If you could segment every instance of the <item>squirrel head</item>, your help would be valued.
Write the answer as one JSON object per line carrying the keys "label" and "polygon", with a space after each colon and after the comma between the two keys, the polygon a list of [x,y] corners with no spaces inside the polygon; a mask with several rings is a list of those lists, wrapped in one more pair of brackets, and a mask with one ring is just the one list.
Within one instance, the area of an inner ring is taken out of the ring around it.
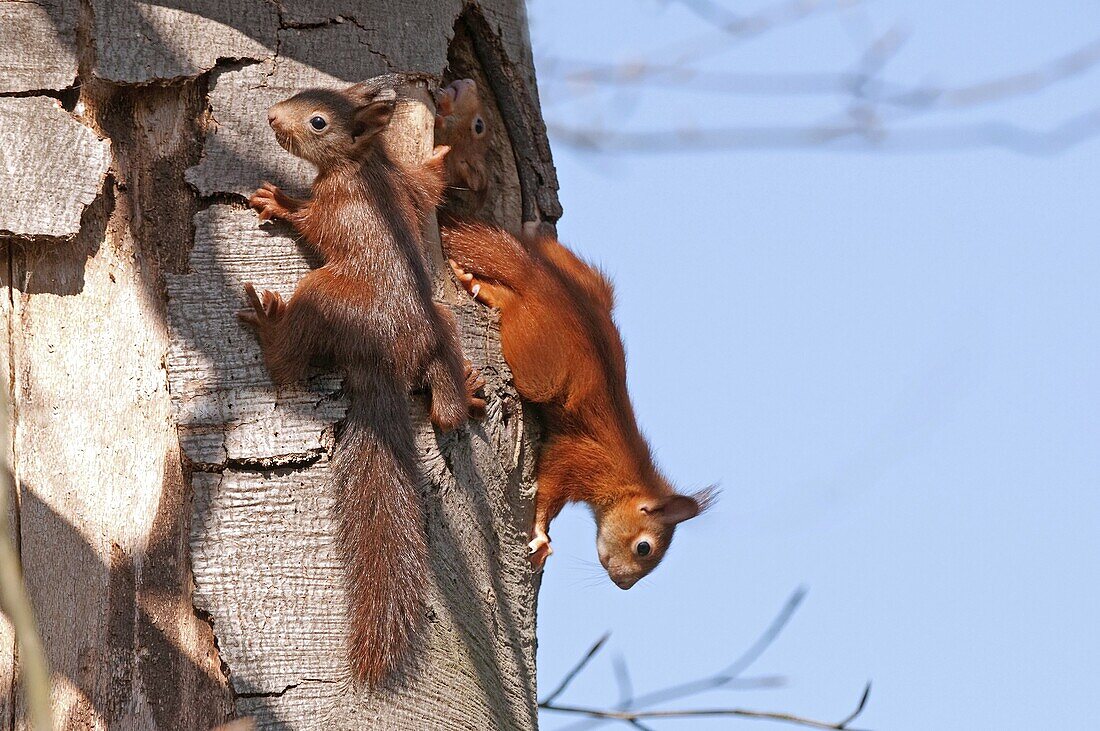
{"label": "squirrel head", "polygon": [[321,172],[344,162],[362,159],[377,140],[377,136],[388,124],[393,114],[398,95],[393,88],[376,83],[364,82],[342,91],[319,89],[304,90],[268,109],[268,120],[280,145],[292,154],[314,164]]}
{"label": "squirrel head", "polygon": [[476,83],[471,79],[458,79],[436,93],[435,142],[452,148],[445,161],[448,186],[454,189],[471,191],[479,199],[485,195],[489,185],[487,159],[492,133],[484,114]]}
{"label": "squirrel head", "polygon": [[691,495],[675,494],[657,497],[639,492],[597,512],[597,548],[600,561],[613,582],[622,589],[629,589],[639,580],[648,574],[660,563],[670,544],[677,525],[698,515],[709,507],[716,493],[712,487]]}

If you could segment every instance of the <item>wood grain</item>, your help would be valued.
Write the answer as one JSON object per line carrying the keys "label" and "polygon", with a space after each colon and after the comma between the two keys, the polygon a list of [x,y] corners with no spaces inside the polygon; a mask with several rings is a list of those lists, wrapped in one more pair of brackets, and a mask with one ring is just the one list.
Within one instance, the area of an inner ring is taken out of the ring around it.
{"label": "wood grain", "polygon": [[79,231],[82,213],[100,192],[110,161],[110,144],[64,111],[56,100],[46,97],[0,98],[0,231],[25,236],[72,237]]}
{"label": "wood grain", "polygon": [[164,2],[139,2],[135,0],[93,0],[95,59],[95,76],[112,81],[133,84],[177,79],[197,75],[210,70],[221,60],[260,60],[274,58],[277,45],[278,13],[277,4],[263,0],[171,0]]}
{"label": "wood grain", "polygon": [[39,0],[33,3],[19,0],[0,0],[0,93],[64,89],[74,83],[78,70],[76,32],[80,11],[79,0]]}

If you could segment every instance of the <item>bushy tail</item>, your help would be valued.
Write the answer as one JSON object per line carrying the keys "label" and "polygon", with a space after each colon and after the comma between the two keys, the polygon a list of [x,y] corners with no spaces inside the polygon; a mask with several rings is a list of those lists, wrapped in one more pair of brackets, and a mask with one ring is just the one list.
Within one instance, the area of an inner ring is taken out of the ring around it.
{"label": "bushy tail", "polygon": [[534,263],[530,253],[520,241],[506,231],[479,223],[464,222],[440,229],[445,253],[461,267],[481,278],[504,285],[516,291],[522,291],[522,283],[533,267]]}
{"label": "bushy tail", "polygon": [[417,484],[419,471],[407,394],[402,384],[382,367],[365,374],[349,374],[344,383],[351,402],[332,460],[341,553],[346,562],[346,585],[350,616],[349,661],[356,680],[375,687],[406,663],[422,621],[428,569],[427,544]]}

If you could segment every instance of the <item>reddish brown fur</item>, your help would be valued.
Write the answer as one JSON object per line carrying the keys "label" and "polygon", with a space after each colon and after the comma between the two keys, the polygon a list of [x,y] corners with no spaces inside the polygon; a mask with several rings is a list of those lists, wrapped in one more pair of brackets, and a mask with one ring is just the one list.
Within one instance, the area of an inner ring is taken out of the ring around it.
{"label": "reddish brown fur", "polygon": [[489,185],[487,158],[493,136],[485,115],[475,82],[470,79],[458,79],[436,93],[437,111],[435,122],[435,143],[451,146],[451,152],[446,156],[445,169],[447,178],[446,205],[447,211],[469,213],[479,209],[485,200]]}
{"label": "reddish brown fur", "polygon": [[[421,167],[402,166],[392,159],[379,135],[392,116],[396,95],[386,77],[339,91],[306,90],[270,109],[269,120],[281,145],[319,168],[309,199],[298,200],[265,183],[250,200],[262,219],[281,218],[291,223],[324,260],[324,265],[303,277],[289,302],[269,291],[260,296],[246,284],[252,308],[240,316],[256,330],[273,381],[284,384],[304,377],[311,359],[322,356],[332,360],[345,372],[344,388],[351,402],[330,467],[335,485],[340,547],[346,564],[351,633],[349,640],[350,664],[357,679],[376,686],[404,664],[421,621],[427,571],[427,546],[417,490],[419,470],[407,395],[411,388],[429,387],[432,421],[442,430],[457,428],[485,404],[468,392],[481,384],[464,366],[455,323],[450,311],[434,304],[421,233],[424,218],[440,200],[444,185],[443,148]],[[315,116],[326,122],[322,132],[311,128]]]}
{"label": "reddish brown fur", "polygon": [[[648,445],[636,423],[627,389],[625,355],[619,333],[612,319],[612,286],[599,271],[583,262],[550,236],[528,235],[522,241],[500,229],[467,222],[443,229],[443,241],[459,279],[481,302],[500,309],[502,349],[521,397],[540,406],[545,429],[545,444],[539,458],[536,518],[532,548],[534,560],[540,564],[549,552],[548,525],[568,501],[584,501],[592,507],[597,521],[599,557],[615,584],[627,589],[657,566],[670,544],[676,524],[698,514],[711,499],[708,490],[693,496],[678,495],[654,464]],[[648,555],[639,555],[638,544],[643,540],[651,546]]]}
{"label": "reddish brown fur", "polygon": [[[599,525],[598,548],[600,560],[616,584],[627,589],[657,565],[666,551],[677,523],[696,515],[710,503],[709,489],[692,496],[678,495],[654,465],[649,448],[637,425],[627,390],[625,352],[612,316],[613,290],[606,278],[551,237],[537,235],[527,226],[522,242],[503,230],[481,224],[457,222],[450,216],[442,237],[461,283],[484,303],[500,309],[502,348],[521,396],[541,407],[547,440],[539,457],[536,518],[531,545],[533,561],[540,566],[549,554],[548,525],[568,501],[589,502]],[[469,190],[483,196],[487,185],[486,154],[493,130],[476,131],[476,121],[486,119],[475,83],[467,79],[454,82],[439,92],[436,125],[437,141],[449,145],[448,183],[452,189]],[[637,546],[644,539],[652,549],[646,557],[638,555]]]}

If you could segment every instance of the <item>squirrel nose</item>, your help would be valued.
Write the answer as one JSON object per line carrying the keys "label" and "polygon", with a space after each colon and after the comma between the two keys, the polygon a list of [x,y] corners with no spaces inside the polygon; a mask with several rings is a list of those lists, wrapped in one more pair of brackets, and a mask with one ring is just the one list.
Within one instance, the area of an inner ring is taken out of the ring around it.
{"label": "squirrel nose", "polygon": [[269,110],[267,116],[269,125],[273,127],[275,126],[277,118],[276,114],[273,110]]}

